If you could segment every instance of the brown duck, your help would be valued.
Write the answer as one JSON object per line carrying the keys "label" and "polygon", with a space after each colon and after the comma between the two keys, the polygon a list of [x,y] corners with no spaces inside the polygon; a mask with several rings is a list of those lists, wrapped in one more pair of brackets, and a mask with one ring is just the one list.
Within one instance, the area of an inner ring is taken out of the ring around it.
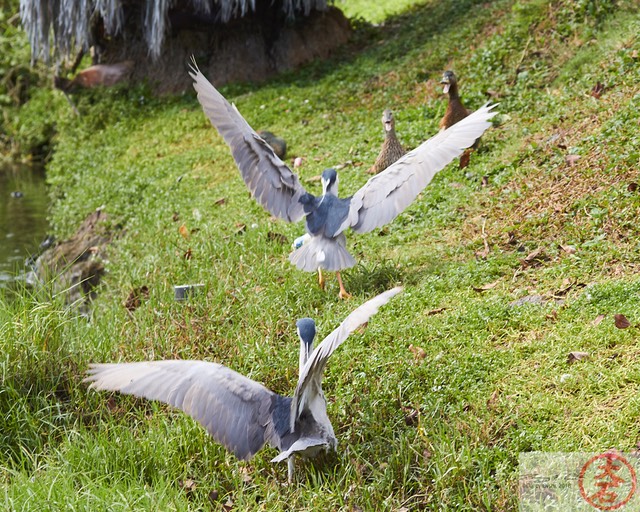
{"label": "brown duck", "polygon": [[395,132],[395,122],[391,110],[385,109],[382,116],[382,121],[385,137],[381,150],[372,167],[366,171],[370,174],[378,174],[394,163],[406,153],[397,138]]}
{"label": "brown duck", "polygon": [[[439,124],[440,131],[446,130],[472,113],[472,111],[466,108],[461,101],[458,90],[457,79],[453,71],[448,70],[444,72],[440,83],[443,84],[443,92],[448,95],[449,99],[447,109]],[[478,147],[480,139],[478,138],[472,146],[461,155],[459,166],[461,169],[468,166],[471,152]]]}
{"label": "brown duck", "polygon": [[455,75],[452,71],[445,71],[442,77],[441,84],[443,84],[443,93],[448,94],[449,100],[447,108],[444,116],[439,123],[439,127],[441,131],[446,129],[468,116],[472,111],[464,107],[460,99],[458,88],[457,79]]}

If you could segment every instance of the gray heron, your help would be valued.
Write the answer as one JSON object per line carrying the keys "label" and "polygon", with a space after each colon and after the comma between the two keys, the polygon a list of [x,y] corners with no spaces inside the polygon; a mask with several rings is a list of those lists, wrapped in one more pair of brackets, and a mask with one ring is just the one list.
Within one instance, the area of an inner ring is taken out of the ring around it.
{"label": "gray heron", "polygon": [[271,462],[288,461],[288,481],[292,482],[295,456],[313,457],[321,450],[336,449],[337,440],[326,410],[326,402],[322,388],[323,371],[328,359],[353,331],[365,322],[403,288],[397,287],[380,294],[356,309],[313,350],[313,343],[316,333],[315,321],[307,317],[297,321],[297,331],[300,339],[299,378],[293,397],[284,397],[221,364],[194,360],[168,360],[107,364],[91,364],[84,382],[90,382],[90,388],[113,391],[164,402],[183,411],[203,425],[214,439],[240,459],[248,460],[267,443],[281,451]]}
{"label": "gray heron", "polygon": [[298,177],[273,151],[269,146],[249,125],[234,105],[229,103],[198,69],[194,60],[190,72],[199,101],[207,117],[229,146],[237,166],[253,197],[272,215],[290,222],[296,222],[306,218],[306,228],[311,238],[289,256],[289,260],[301,270],[312,272],[318,270],[320,286],[324,288],[323,269],[337,272],[341,298],[349,297],[342,282],[340,271],[355,265],[356,261],[346,248],[345,232],[348,227],[359,233],[369,232],[393,220],[409,205],[428,184],[435,174],[470,146],[491,124],[489,120],[496,114],[490,110],[496,105],[486,104],[463,121],[436,135],[402,157],[384,171],[374,176],[350,198],[338,198],[338,175],[334,169],[327,169],[322,174],[322,195],[317,197],[306,191]]}

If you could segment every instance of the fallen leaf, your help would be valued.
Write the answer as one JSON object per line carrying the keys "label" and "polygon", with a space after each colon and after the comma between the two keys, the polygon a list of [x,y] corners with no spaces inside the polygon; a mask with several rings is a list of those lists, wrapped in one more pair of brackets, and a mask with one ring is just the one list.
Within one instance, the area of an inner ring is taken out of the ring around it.
{"label": "fallen leaf", "polygon": [[638,183],[634,182],[630,182],[627,187],[627,190],[630,192],[635,192],[637,189],[638,191]]}
{"label": "fallen leaf", "polygon": [[141,287],[132,289],[129,294],[123,305],[128,311],[132,312],[136,310],[141,304],[143,299],[147,299],[149,296],[149,291],[148,286],[144,285]]}
{"label": "fallen leaf", "polygon": [[545,316],[546,319],[555,321],[556,320],[557,320],[558,315],[558,311],[556,310],[554,310]]}
{"label": "fallen leaf", "polygon": [[226,512],[231,512],[233,509],[234,504],[232,500],[230,499],[228,499],[226,503],[222,505],[222,509]]}
{"label": "fallen leaf", "polygon": [[405,412],[404,421],[407,426],[415,426],[418,424],[419,420],[419,411],[415,409],[412,409],[407,413],[406,409]]}
{"label": "fallen leaf", "polygon": [[615,322],[615,326],[619,329],[625,329],[629,327],[631,325],[629,321],[624,314],[615,314],[614,316]]}
{"label": "fallen leaf", "polygon": [[190,260],[192,257],[192,249],[190,248],[188,248],[186,252],[183,254],[183,258],[186,260]]}
{"label": "fallen leaf", "polygon": [[500,281],[500,279],[497,280],[491,283],[485,284],[481,286],[477,287],[473,287],[474,291],[481,292],[486,291],[492,289],[498,285]]}
{"label": "fallen leaf", "polygon": [[248,484],[252,482],[252,476],[251,476],[249,468],[245,467],[241,467],[240,470],[241,476],[242,474],[242,479],[245,484]]}
{"label": "fallen leaf", "polygon": [[544,247],[540,247],[528,254],[521,262],[523,268],[534,266],[539,264],[549,259],[547,255],[544,252]]}
{"label": "fallen leaf", "polygon": [[486,404],[488,409],[493,410],[491,409],[495,409],[495,407],[499,394],[498,389],[494,390],[489,399],[488,399]]}
{"label": "fallen leaf", "polygon": [[444,307],[440,307],[442,308],[437,308],[429,311],[425,314],[428,316],[430,316],[438,314],[443,312],[447,309]]}
{"label": "fallen leaf", "polygon": [[507,233],[508,237],[507,243],[510,245],[516,245],[519,243],[517,238],[516,237],[516,233],[513,231],[511,231]]}
{"label": "fallen leaf", "polygon": [[566,155],[565,160],[565,161],[568,165],[572,166],[576,164],[580,158],[580,156],[578,155]]}
{"label": "fallen leaf", "polygon": [[452,182],[448,184],[451,188],[458,189],[463,188],[463,184],[462,184],[458,182]]}
{"label": "fallen leaf", "polygon": [[196,484],[194,480],[190,479],[187,479],[183,481],[182,480],[178,481],[178,486],[188,493],[192,492],[196,488]]}
{"label": "fallen leaf", "polygon": [[426,351],[422,348],[418,346],[414,346],[413,344],[410,344],[408,348],[414,355],[415,359],[424,359],[427,355]]}
{"label": "fallen leaf", "polygon": [[180,218],[178,212],[174,212],[172,216],[172,220],[175,222],[179,221]]}
{"label": "fallen leaf", "polygon": [[189,232],[185,224],[182,224],[179,228],[179,232],[181,236],[185,239],[187,239],[189,236]]}
{"label": "fallen leaf", "polygon": [[589,358],[590,354],[586,352],[573,351],[568,354],[567,361],[568,364],[572,364],[574,362],[584,360]]}
{"label": "fallen leaf", "polygon": [[597,81],[597,82],[593,87],[590,93],[591,96],[597,99],[599,99],[602,95],[605,89],[604,85],[599,81]]}
{"label": "fallen leaf", "polygon": [[605,314],[599,314],[592,322],[592,324],[594,327],[600,324],[605,317]]}
{"label": "fallen leaf", "polygon": [[269,241],[273,241],[278,243],[282,245],[287,245],[288,241],[286,236],[280,233],[274,232],[269,231],[267,234],[267,238]]}
{"label": "fallen leaf", "polygon": [[214,205],[222,205],[226,203],[226,198],[223,197],[218,199],[214,202]]}
{"label": "fallen leaf", "polygon": [[560,244],[559,246],[561,250],[568,254],[574,254],[576,253],[576,249],[574,246],[568,245],[564,245]]}
{"label": "fallen leaf", "polygon": [[210,501],[213,502],[217,501],[217,500],[219,496],[219,492],[216,490],[212,490],[209,494],[208,496]]}
{"label": "fallen leaf", "polygon": [[236,229],[234,233],[235,235],[241,234],[245,232],[247,227],[246,224],[242,223],[236,223],[235,225]]}
{"label": "fallen leaf", "polygon": [[483,187],[487,187],[489,184],[489,179],[487,175],[484,175],[481,180],[481,186]]}
{"label": "fallen leaf", "polygon": [[316,176],[312,176],[306,179],[305,178],[305,182],[310,183],[317,182],[321,181],[321,176],[319,175],[314,175]]}

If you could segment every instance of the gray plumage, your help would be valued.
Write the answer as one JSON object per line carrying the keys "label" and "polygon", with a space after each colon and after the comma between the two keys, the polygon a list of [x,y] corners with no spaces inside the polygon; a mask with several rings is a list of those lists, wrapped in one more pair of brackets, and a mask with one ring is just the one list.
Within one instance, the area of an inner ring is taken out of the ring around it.
{"label": "gray plumage", "polygon": [[167,403],[183,411],[203,425],[214,439],[241,459],[249,459],[267,443],[282,452],[272,462],[288,459],[289,480],[293,479],[293,455],[313,456],[321,449],[335,448],[338,442],[326,413],[326,404],[321,385],[323,370],[330,355],[358,327],[367,321],[402,288],[397,287],[374,297],[355,310],[313,350],[313,341],[316,334],[315,323],[309,318],[298,320],[297,325],[300,342],[299,379],[293,398],[280,396],[258,383],[220,364],[201,361],[171,360],[109,364],[92,364],[85,379],[93,389],[116,391]]}
{"label": "gray plumage", "polygon": [[345,246],[344,231],[349,228],[361,233],[370,231],[391,221],[405,209],[429,183],[435,174],[470,146],[491,124],[489,120],[496,114],[490,110],[496,106],[487,104],[451,128],[439,133],[402,157],[384,171],[373,177],[350,198],[337,198],[338,180],[334,169],[325,170],[322,176],[323,196],[316,197],[306,191],[295,174],[251,128],[235,107],[224,98],[196,67],[194,62],[191,72],[198,98],[206,115],[228,144],[243,178],[254,198],[270,213],[289,222],[296,222],[305,217],[307,230],[313,238],[291,255],[290,260],[300,269],[310,271],[321,269],[339,270],[356,264],[352,256],[344,257]]}

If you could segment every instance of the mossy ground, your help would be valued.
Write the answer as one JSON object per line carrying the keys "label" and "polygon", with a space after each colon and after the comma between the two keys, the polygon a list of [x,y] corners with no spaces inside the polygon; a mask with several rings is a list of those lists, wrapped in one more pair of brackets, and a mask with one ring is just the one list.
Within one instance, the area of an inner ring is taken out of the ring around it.
{"label": "mossy ground", "polygon": [[[332,58],[262,84],[240,84],[222,88],[255,129],[268,129],[288,140],[288,161],[303,156],[302,182],[330,167],[339,165],[343,196],[361,187],[381,144],[380,112],[392,107],[400,140],[412,148],[435,132],[446,105],[437,83],[444,68],[457,71],[465,104],[475,109],[489,98],[500,103],[500,115],[464,171],[449,165],[399,218],[377,233],[347,238],[359,265],[343,274],[352,300],[340,302],[332,275],[325,293],[316,286],[315,276],[297,271],[287,260],[291,242],[304,228],[273,220],[249,197],[225,144],[206,120],[194,96],[154,98],[143,88],[91,92],[76,98],[82,117],[73,117],[64,99],[47,90],[33,95],[24,114],[55,116],[57,136],[48,175],[55,201],[51,216],[60,235],[71,233],[85,215],[100,206],[123,231],[110,250],[110,263],[89,323],[43,291],[0,300],[1,387],[0,394],[0,465],[6,510],[78,510],[516,510],[519,452],[632,450],[640,439],[640,367],[637,362],[640,312],[639,176],[640,130],[640,18],[635,2],[582,0],[499,0],[494,2],[433,0],[414,4],[388,2],[370,15],[375,27],[359,23],[352,43]],[[268,463],[275,451],[266,449],[246,464],[227,454],[193,420],[160,404],[89,391],[80,381],[89,362],[173,358],[218,360],[283,394],[291,393],[297,380],[296,318],[314,316],[322,337],[364,300],[399,283],[406,289],[338,350],[327,366],[325,384],[329,412],[339,441],[338,453],[320,462],[299,464],[296,485],[285,487],[286,468]],[[202,282],[206,291],[188,304],[173,301],[172,285]],[[150,297],[132,314],[122,306],[131,289],[148,285]],[[345,2],[349,15],[366,17],[365,2]],[[569,365],[567,355],[573,350],[589,352],[590,359]],[[612,315],[625,314],[633,326],[618,330]],[[543,302],[518,306],[513,301],[536,294]],[[538,248],[539,258],[525,261]]]}

